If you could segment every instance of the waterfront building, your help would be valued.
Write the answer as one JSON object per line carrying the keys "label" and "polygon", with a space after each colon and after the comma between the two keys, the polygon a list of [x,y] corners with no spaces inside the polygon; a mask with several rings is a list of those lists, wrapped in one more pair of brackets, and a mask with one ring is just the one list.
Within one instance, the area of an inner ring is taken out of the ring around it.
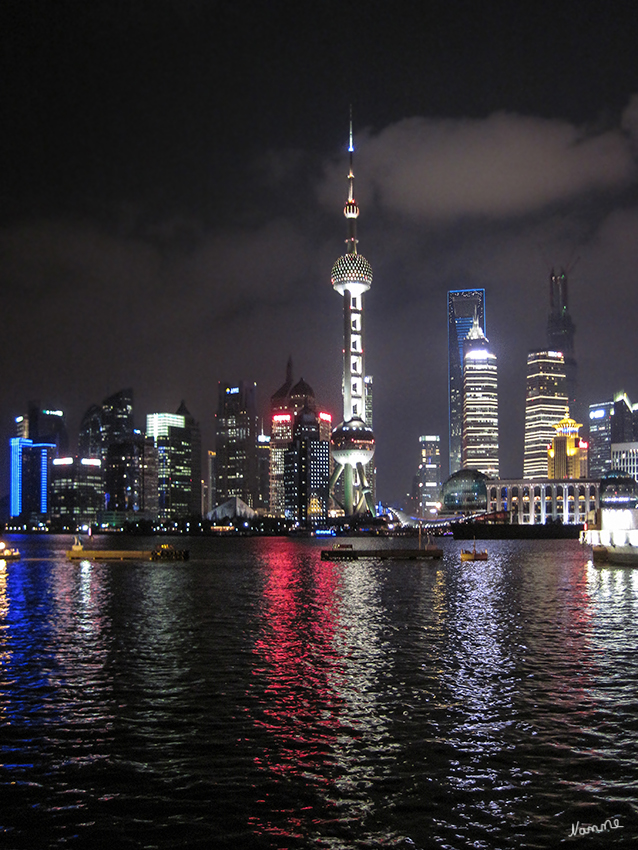
{"label": "waterfront building", "polygon": [[146,434],[152,438],[158,454],[158,515],[161,520],[174,520],[199,516],[201,504],[201,440],[199,426],[182,402],[176,414],[160,413],[147,415]]}
{"label": "waterfront building", "polygon": [[588,443],[579,437],[579,430],[582,426],[570,417],[566,416],[559,422],[555,424],[555,435],[548,449],[548,478],[553,480],[578,479],[586,479],[588,474]]}
{"label": "waterfront building", "polygon": [[547,478],[547,449],[554,437],[554,425],[568,413],[564,356],[561,351],[545,350],[535,350],[528,353],[525,415],[524,474],[526,478]]}
{"label": "waterfront building", "polygon": [[463,344],[473,326],[475,315],[481,330],[485,335],[485,290],[481,289],[449,290],[447,307],[448,317],[448,378],[449,400],[449,471],[450,475],[460,470],[462,466],[463,436]]}
{"label": "waterfront building", "polygon": [[328,516],[330,466],[330,445],[326,434],[321,439],[320,419],[316,412],[305,406],[295,417],[292,441],[284,456],[285,516],[298,527],[307,528],[326,527]]}
{"label": "waterfront building", "polygon": [[419,437],[420,460],[416,478],[416,509],[419,516],[426,517],[437,510],[441,499],[442,473],[441,466],[440,435],[424,435]]}
{"label": "waterfront building", "polygon": [[49,511],[50,519],[71,530],[76,530],[84,525],[94,525],[97,521],[99,513],[103,506],[101,458],[82,458],[69,456],[53,458],[50,473],[50,498]]}
{"label": "waterfront building", "polygon": [[330,489],[336,501],[335,487],[343,474],[343,509],[346,516],[368,512],[374,515],[375,509],[365,467],[372,461],[375,445],[373,430],[365,423],[365,390],[364,293],[369,290],[372,282],[372,269],[369,262],[357,250],[356,224],[360,211],[354,196],[353,146],[352,121],[350,121],[349,151],[350,165],[348,177],[349,189],[344,211],[348,226],[345,255],[339,257],[332,268],[331,281],[333,287],[343,298],[343,325],[344,329],[342,390],[343,394],[343,420],[332,433],[332,455],[335,462],[335,468],[330,481]]}
{"label": "waterfront building", "polygon": [[497,360],[475,314],[472,326],[463,344],[463,427],[462,431],[463,467],[479,470],[490,477],[499,477],[498,406],[497,381]]}
{"label": "waterfront building", "polygon": [[599,506],[600,481],[592,479],[551,480],[546,476],[542,478],[502,479],[487,482],[487,512],[493,514],[506,515],[511,524],[544,524],[548,523],[579,524],[592,521]]}
{"label": "waterfront building", "polygon": [[257,449],[258,421],[256,409],[256,383],[240,381],[237,385],[219,381],[218,388],[218,406],[215,423],[216,437],[216,496],[218,505],[238,497],[253,510],[258,502],[258,472]]}

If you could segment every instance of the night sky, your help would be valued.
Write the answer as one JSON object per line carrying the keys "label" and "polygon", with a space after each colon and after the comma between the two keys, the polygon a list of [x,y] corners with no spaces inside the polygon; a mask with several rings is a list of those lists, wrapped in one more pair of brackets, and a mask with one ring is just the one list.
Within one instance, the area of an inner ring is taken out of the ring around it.
{"label": "night sky", "polygon": [[[147,412],[175,412],[183,399],[202,427],[203,449],[212,448],[218,381],[255,380],[263,415],[292,355],[295,375],[311,384],[321,405],[340,421],[342,298],[330,288],[331,265],[344,250],[349,104],[353,107],[359,249],[373,266],[374,281],[365,303],[367,372],[374,376],[379,497],[392,502],[407,493],[418,461],[418,435],[442,434],[447,462],[447,291],[452,288],[485,287],[487,334],[499,359],[501,476],[522,475],[526,351],[546,345],[549,269],[567,267],[583,402],[604,401],[621,388],[638,402],[636,332],[638,306],[638,11],[635,3],[385,2],[215,2],[211,0],[5,1],[0,8],[0,282],[3,309],[0,342],[0,438],[4,447],[29,399],[65,411],[72,440],[87,406],[126,386],[134,389],[136,426],[144,429]],[[0,493],[6,493],[8,448],[1,454]]]}

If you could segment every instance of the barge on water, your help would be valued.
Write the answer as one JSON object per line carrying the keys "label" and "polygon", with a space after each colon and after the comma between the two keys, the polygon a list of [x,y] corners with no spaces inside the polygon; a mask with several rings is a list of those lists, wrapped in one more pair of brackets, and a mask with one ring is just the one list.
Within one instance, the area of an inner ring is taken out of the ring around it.
{"label": "barge on water", "polygon": [[443,555],[443,549],[430,544],[421,548],[408,548],[358,549],[349,544],[335,544],[334,548],[321,551],[321,559],[334,561],[367,559],[384,560],[421,560],[440,559]]}
{"label": "barge on water", "polygon": [[189,559],[189,550],[178,549],[170,544],[161,544],[150,550],[110,550],[88,549],[87,550],[77,537],[71,548],[66,553],[68,559],[73,560],[118,561],[126,560],[149,561],[184,561]]}

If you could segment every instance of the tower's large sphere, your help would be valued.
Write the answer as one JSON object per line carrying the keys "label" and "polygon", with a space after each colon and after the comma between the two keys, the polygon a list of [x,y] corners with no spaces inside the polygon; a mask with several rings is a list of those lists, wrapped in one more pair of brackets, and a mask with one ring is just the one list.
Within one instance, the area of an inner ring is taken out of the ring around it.
{"label": "tower's large sphere", "polygon": [[342,294],[348,289],[355,295],[361,294],[369,289],[372,283],[372,269],[370,263],[360,254],[353,253],[342,256],[335,263],[332,270],[331,281],[335,290]]}
{"label": "tower's large sphere", "polygon": [[353,418],[347,422],[340,424],[332,433],[331,439],[333,459],[343,466],[348,465],[354,467],[360,463],[364,465],[368,463],[374,455],[375,441],[372,430],[359,418]]}

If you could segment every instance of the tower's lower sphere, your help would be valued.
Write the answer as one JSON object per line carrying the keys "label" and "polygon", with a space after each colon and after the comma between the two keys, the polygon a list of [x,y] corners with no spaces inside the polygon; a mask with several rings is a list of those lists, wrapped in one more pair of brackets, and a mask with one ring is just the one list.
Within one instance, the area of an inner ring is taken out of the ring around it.
{"label": "tower's lower sphere", "polygon": [[374,456],[375,442],[372,430],[359,418],[352,418],[347,422],[340,424],[333,432],[331,438],[333,459],[343,466],[348,465],[354,467],[359,464],[366,465]]}

